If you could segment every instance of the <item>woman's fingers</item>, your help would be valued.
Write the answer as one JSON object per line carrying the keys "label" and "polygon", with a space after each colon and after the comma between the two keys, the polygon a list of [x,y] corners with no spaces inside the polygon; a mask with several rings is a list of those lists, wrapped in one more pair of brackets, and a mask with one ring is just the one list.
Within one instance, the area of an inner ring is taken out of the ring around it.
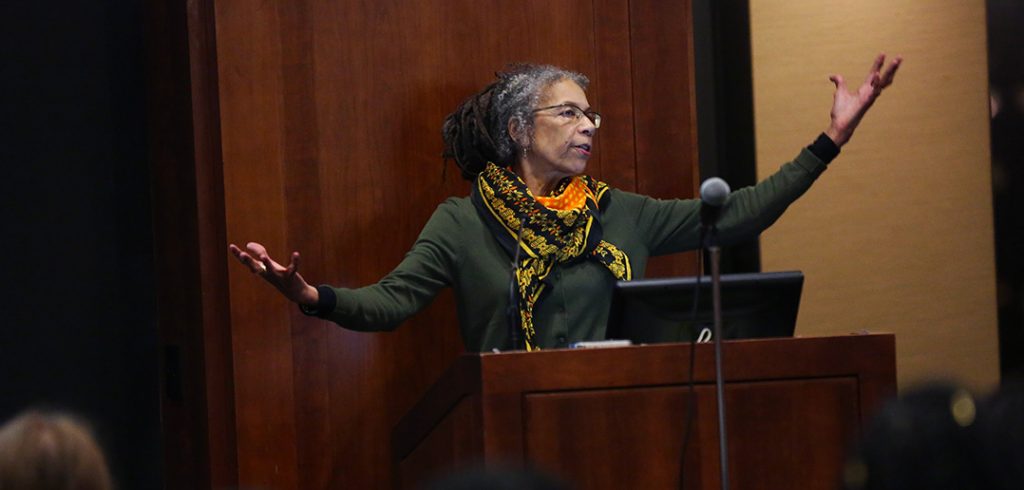
{"label": "woman's fingers", "polygon": [[259,263],[257,267],[262,270],[258,272],[277,271],[276,263],[270,259],[265,247],[261,244],[256,242],[249,242],[246,246],[252,256],[256,257]]}
{"label": "woman's fingers", "polygon": [[883,87],[881,85],[881,79],[879,73],[872,73],[867,83],[866,83],[868,90],[867,92],[871,100],[872,100],[879,95]]}
{"label": "woman's fingers", "polygon": [[314,289],[310,294],[311,288],[298,273],[301,258],[299,252],[291,252],[287,267],[280,264],[271,259],[264,246],[255,242],[248,242],[245,251],[233,244],[229,244],[229,251],[233,255],[252,272],[259,275],[266,281],[289,299],[295,302],[303,304],[314,304],[318,297]]}
{"label": "woman's fingers", "polygon": [[883,67],[886,56],[884,53],[880,53],[875,58],[868,73],[868,79],[872,78],[874,74],[880,73]]}
{"label": "woman's fingers", "polygon": [[267,266],[259,259],[255,258],[250,255],[243,252],[244,256],[244,262],[246,266],[250,268],[253,273],[262,273],[268,270]]}
{"label": "woman's fingers", "polygon": [[239,248],[233,244],[229,244],[229,248],[228,246],[229,251],[237,260],[241,261],[241,256],[240,254],[241,252]]}
{"label": "woman's fingers", "polygon": [[245,266],[250,269],[251,272],[258,273],[266,271],[266,266],[249,254],[242,250],[234,244],[229,244],[229,251]]}
{"label": "woman's fingers", "polygon": [[264,246],[256,242],[248,242],[245,251],[233,244],[229,244],[229,251],[244,265],[254,273],[259,274],[267,280],[278,285],[282,285],[284,280],[289,280],[297,274],[301,259],[299,252],[292,252],[287,267],[272,260]]}
{"label": "woman's fingers", "polygon": [[254,258],[255,264],[255,272],[271,272],[277,275],[285,273],[287,269],[271,259],[265,248],[262,244],[255,242],[249,242],[246,246],[250,256]]}
{"label": "woman's fingers", "polygon": [[896,73],[900,66],[902,62],[902,58],[898,56],[893,59],[889,65],[881,75],[881,87],[884,88],[890,85],[893,81]]}
{"label": "woman's fingers", "polygon": [[261,258],[268,255],[266,249],[262,244],[255,242],[248,242],[246,245],[246,249],[252,256]]}
{"label": "woman's fingers", "polygon": [[874,61],[867,77],[867,82],[881,90],[891,84],[898,69],[902,61],[902,57],[898,56],[894,57],[886,67],[885,62],[885,54],[879,54]]}
{"label": "woman's fingers", "polygon": [[835,74],[829,76],[829,80],[834,84],[837,90],[846,90],[846,84],[844,79],[841,75]]}

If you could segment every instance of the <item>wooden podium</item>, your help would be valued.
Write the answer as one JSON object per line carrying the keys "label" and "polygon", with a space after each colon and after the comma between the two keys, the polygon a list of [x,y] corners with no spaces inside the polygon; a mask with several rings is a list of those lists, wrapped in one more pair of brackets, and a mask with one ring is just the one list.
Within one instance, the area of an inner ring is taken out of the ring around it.
{"label": "wooden podium", "polygon": [[[398,488],[412,488],[430,476],[467,464],[529,465],[560,476],[580,489],[609,488],[676,489],[684,477],[687,489],[720,488],[713,345],[696,345],[694,361],[693,420],[685,461],[680,461],[690,396],[688,381],[691,344],[662,344],[619,348],[462,355],[394,429],[392,444]],[[723,344],[730,478],[732,489],[837,488],[847,447],[883,399],[895,393],[895,339],[890,333],[834,337],[728,341]]]}

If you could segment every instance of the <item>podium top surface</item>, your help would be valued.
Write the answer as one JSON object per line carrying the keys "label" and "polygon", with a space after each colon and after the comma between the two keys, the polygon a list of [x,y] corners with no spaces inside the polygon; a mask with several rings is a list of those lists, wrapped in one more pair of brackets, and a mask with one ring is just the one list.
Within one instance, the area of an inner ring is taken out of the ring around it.
{"label": "podium top surface", "polygon": [[[673,384],[688,382],[688,367],[691,350],[694,354],[694,379],[696,383],[714,382],[714,344],[669,343],[593,349],[557,349],[535,352],[469,353],[463,355],[451,368],[479,372],[478,389],[482,392],[530,387],[537,390],[563,388],[567,386],[604,386]],[[801,377],[813,372],[820,376],[838,376],[848,374],[886,372],[892,370],[895,362],[895,335],[887,333],[870,333],[839,336],[731,340],[723,342],[722,350],[724,378],[731,381]]]}

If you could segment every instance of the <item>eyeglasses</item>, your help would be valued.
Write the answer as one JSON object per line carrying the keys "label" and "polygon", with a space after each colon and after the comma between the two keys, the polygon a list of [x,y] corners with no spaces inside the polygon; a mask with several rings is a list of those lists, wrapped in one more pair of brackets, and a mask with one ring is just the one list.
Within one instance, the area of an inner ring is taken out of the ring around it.
{"label": "eyeglasses", "polygon": [[534,113],[541,111],[553,109],[560,109],[556,116],[565,118],[575,123],[579,123],[584,116],[592,122],[595,128],[599,128],[601,124],[601,116],[598,112],[592,111],[585,111],[573,104],[560,104],[536,109],[531,112]]}

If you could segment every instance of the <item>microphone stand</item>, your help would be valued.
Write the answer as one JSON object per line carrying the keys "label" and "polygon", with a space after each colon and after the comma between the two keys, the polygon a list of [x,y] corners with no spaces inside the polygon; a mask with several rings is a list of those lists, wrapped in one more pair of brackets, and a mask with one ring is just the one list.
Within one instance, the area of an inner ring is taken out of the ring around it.
{"label": "microphone stand", "polygon": [[705,244],[710,256],[712,280],[713,318],[716,385],[717,407],[719,437],[721,486],[722,490],[728,490],[729,486],[728,479],[728,456],[723,374],[722,365],[722,354],[721,350],[723,338],[722,327],[722,313],[720,287],[721,282],[720,271],[720,254],[721,250],[716,241],[717,227],[711,226],[707,234],[707,243]]}

